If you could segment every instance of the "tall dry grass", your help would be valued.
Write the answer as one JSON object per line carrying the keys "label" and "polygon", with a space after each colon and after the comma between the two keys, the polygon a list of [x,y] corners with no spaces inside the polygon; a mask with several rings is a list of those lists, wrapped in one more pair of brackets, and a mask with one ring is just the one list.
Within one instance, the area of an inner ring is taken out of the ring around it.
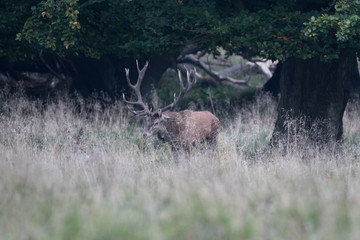
{"label": "tall dry grass", "polygon": [[[21,95],[11,96],[5,92],[0,95],[0,239],[195,239],[357,239],[360,234],[360,168],[359,164],[360,122],[358,118],[360,109],[352,104],[344,116],[345,141],[343,154],[313,150],[311,154],[303,154],[295,147],[286,154],[264,151],[271,136],[277,107],[268,96],[259,96],[255,102],[247,105],[232,119],[224,119],[216,152],[194,151],[190,161],[182,157],[179,166],[173,163],[169,147],[163,145],[154,138],[146,142],[141,137],[141,123],[129,116],[120,102],[103,107],[96,97],[90,100],[63,98],[46,102],[29,100]],[[82,127],[83,134],[78,142],[73,140]]]}

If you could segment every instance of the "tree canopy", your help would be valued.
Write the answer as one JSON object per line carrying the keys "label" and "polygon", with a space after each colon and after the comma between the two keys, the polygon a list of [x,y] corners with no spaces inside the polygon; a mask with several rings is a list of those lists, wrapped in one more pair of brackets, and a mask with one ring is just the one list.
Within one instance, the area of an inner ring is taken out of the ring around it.
{"label": "tree canopy", "polygon": [[359,49],[359,19],[358,15],[360,8],[360,2],[351,0],[335,1],[315,1],[311,4],[306,1],[280,1],[274,1],[266,7],[261,8],[254,12],[244,10],[227,19],[226,25],[231,29],[228,31],[229,37],[229,41],[224,47],[230,52],[247,54],[251,56],[261,56],[265,58],[283,60],[289,57],[297,57],[303,59],[308,59],[318,55],[324,60],[330,60],[338,57],[340,49],[348,47]]}
{"label": "tree canopy", "polygon": [[[360,0],[343,0],[333,1],[327,0],[305,1],[289,0],[256,1],[182,0],[173,1],[161,0],[157,1],[143,0],[78,0],[14,1],[7,0],[2,2],[1,19],[1,31],[10,38],[2,38],[0,42],[0,55],[27,55],[43,49],[62,55],[77,55],[99,57],[105,54],[115,54],[122,57],[148,57],[155,54],[170,53],[178,53],[188,44],[194,45],[199,49],[215,53],[218,46],[224,48],[229,54],[236,53],[247,57],[258,56],[275,60],[281,60],[292,56],[304,59],[319,56],[325,61],[337,58],[340,50],[347,47],[359,50],[359,26]],[[24,51],[18,52],[21,47]]]}
{"label": "tree canopy", "polygon": [[219,43],[214,43],[216,30],[220,25],[218,8],[215,1],[198,0],[194,1],[156,1],[142,0],[138,1],[112,0],[108,1],[90,0],[86,1],[66,0],[57,1],[53,0],[43,1],[32,7],[32,13],[25,23],[21,32],[17,35],[17,39],[30,44],[35,44],[37,48],[45,48],[60,54],[80,54],[93,57],[98,57],[109,53],[124,57],[134,57],[149,56],[161,53],[178,52],[188,44],[196,44],[214,49]]}

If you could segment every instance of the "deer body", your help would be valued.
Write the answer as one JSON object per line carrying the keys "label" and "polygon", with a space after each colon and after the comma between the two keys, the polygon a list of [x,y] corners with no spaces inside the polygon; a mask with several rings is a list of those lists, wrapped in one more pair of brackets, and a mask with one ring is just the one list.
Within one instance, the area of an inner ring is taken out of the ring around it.
{"label": "deer body", "polygon": [[216,140],[220,126],[220,120],[208,111],[197,111],[186,110],[178,112],[171,112],[167,111],[163,113],[161,117],[157,116],[148,117],[147,124],[144,134],[145,139],[146,138],[157,133],[158,138],[165,142],[169,143],[174,151],[177,151],[182,149],[189,151],[192,146],[196,146],[200,144],[208,144],[208,146],[213,147],[216,145]]}
{"label": "deer body", "polygon": [[[137,101],[128,101],[123,94],[123,100],[129,105],[140,107],[140,110],[130,110],[136,115],[141,116],[145,116],[147,120],[147,124],[143,136],[146,138],[157,134],[158,138],[165,142],[170,144],[175,155],[180,150],[185,150],[188,154],[193,146],[208,144],[211,148],[216,145],[216,140],[220,127],[220,120],[208,111],[195,111],[187,110],[176,112],[167,111],[174,107],[191,88],[195,85],[196,81],[195,72],[192,72],[187,71],[187,84],[184,85],[180,71],[178,71],[180,87],[180,92],[177,98],[174,98],[174,102],[156,111],[150,111],[147,104],[144,103],[140,92],[140,87],[148,65],[148,61],[142,69],[140,69],[137,60],[138,79],[135,84],[131,84],[129,74],[129,69],[125,69],[128,85],[133,89],[137,97]],[[193,73],[193,80],[191,80],[191,74]]]}

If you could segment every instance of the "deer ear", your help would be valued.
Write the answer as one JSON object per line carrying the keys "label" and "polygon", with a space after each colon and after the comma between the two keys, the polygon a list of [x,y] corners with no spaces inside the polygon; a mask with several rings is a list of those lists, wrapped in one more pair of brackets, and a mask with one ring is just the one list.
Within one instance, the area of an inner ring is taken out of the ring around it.
{"label": "deer ear", "polygon": [[161,118],[166,121],[171,119],[171,117],[164,114],[163,115],[162,113]]}

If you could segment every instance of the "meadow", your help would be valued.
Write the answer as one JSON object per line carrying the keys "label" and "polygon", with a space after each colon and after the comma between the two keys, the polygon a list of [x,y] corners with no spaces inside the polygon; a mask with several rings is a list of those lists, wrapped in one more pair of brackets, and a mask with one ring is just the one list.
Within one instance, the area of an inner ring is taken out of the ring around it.
{"label": "meadow", "polygon": [[[53,240],[62,239],[157,239],[181,239],[185,240],[198,239],[327,239],[358,239],[360,235],[360,107],[350,102],[344,117],[344,151],[322,151],[311,146],[294,145],[286,153],[268,150],[276,114],[276,103],[269,97],[264,95],[238,109],[235,115],[228,116],[220,110],[215,111],[223,123],[215,152],[203,151],[193,151],[190,161],[181,155],[178,166],[173,162],[169,147],[152,138],[148,141],[142,140],[142,122],[129,114],[122,102],[103,105],[98,96],[91,99],[60,97],[49,101],[29,100],[20,93],[12,95],[5,91],[0,94],[0,240],[25,239]],[[83,132],[81,138],[73,140],[81,128]]]}

